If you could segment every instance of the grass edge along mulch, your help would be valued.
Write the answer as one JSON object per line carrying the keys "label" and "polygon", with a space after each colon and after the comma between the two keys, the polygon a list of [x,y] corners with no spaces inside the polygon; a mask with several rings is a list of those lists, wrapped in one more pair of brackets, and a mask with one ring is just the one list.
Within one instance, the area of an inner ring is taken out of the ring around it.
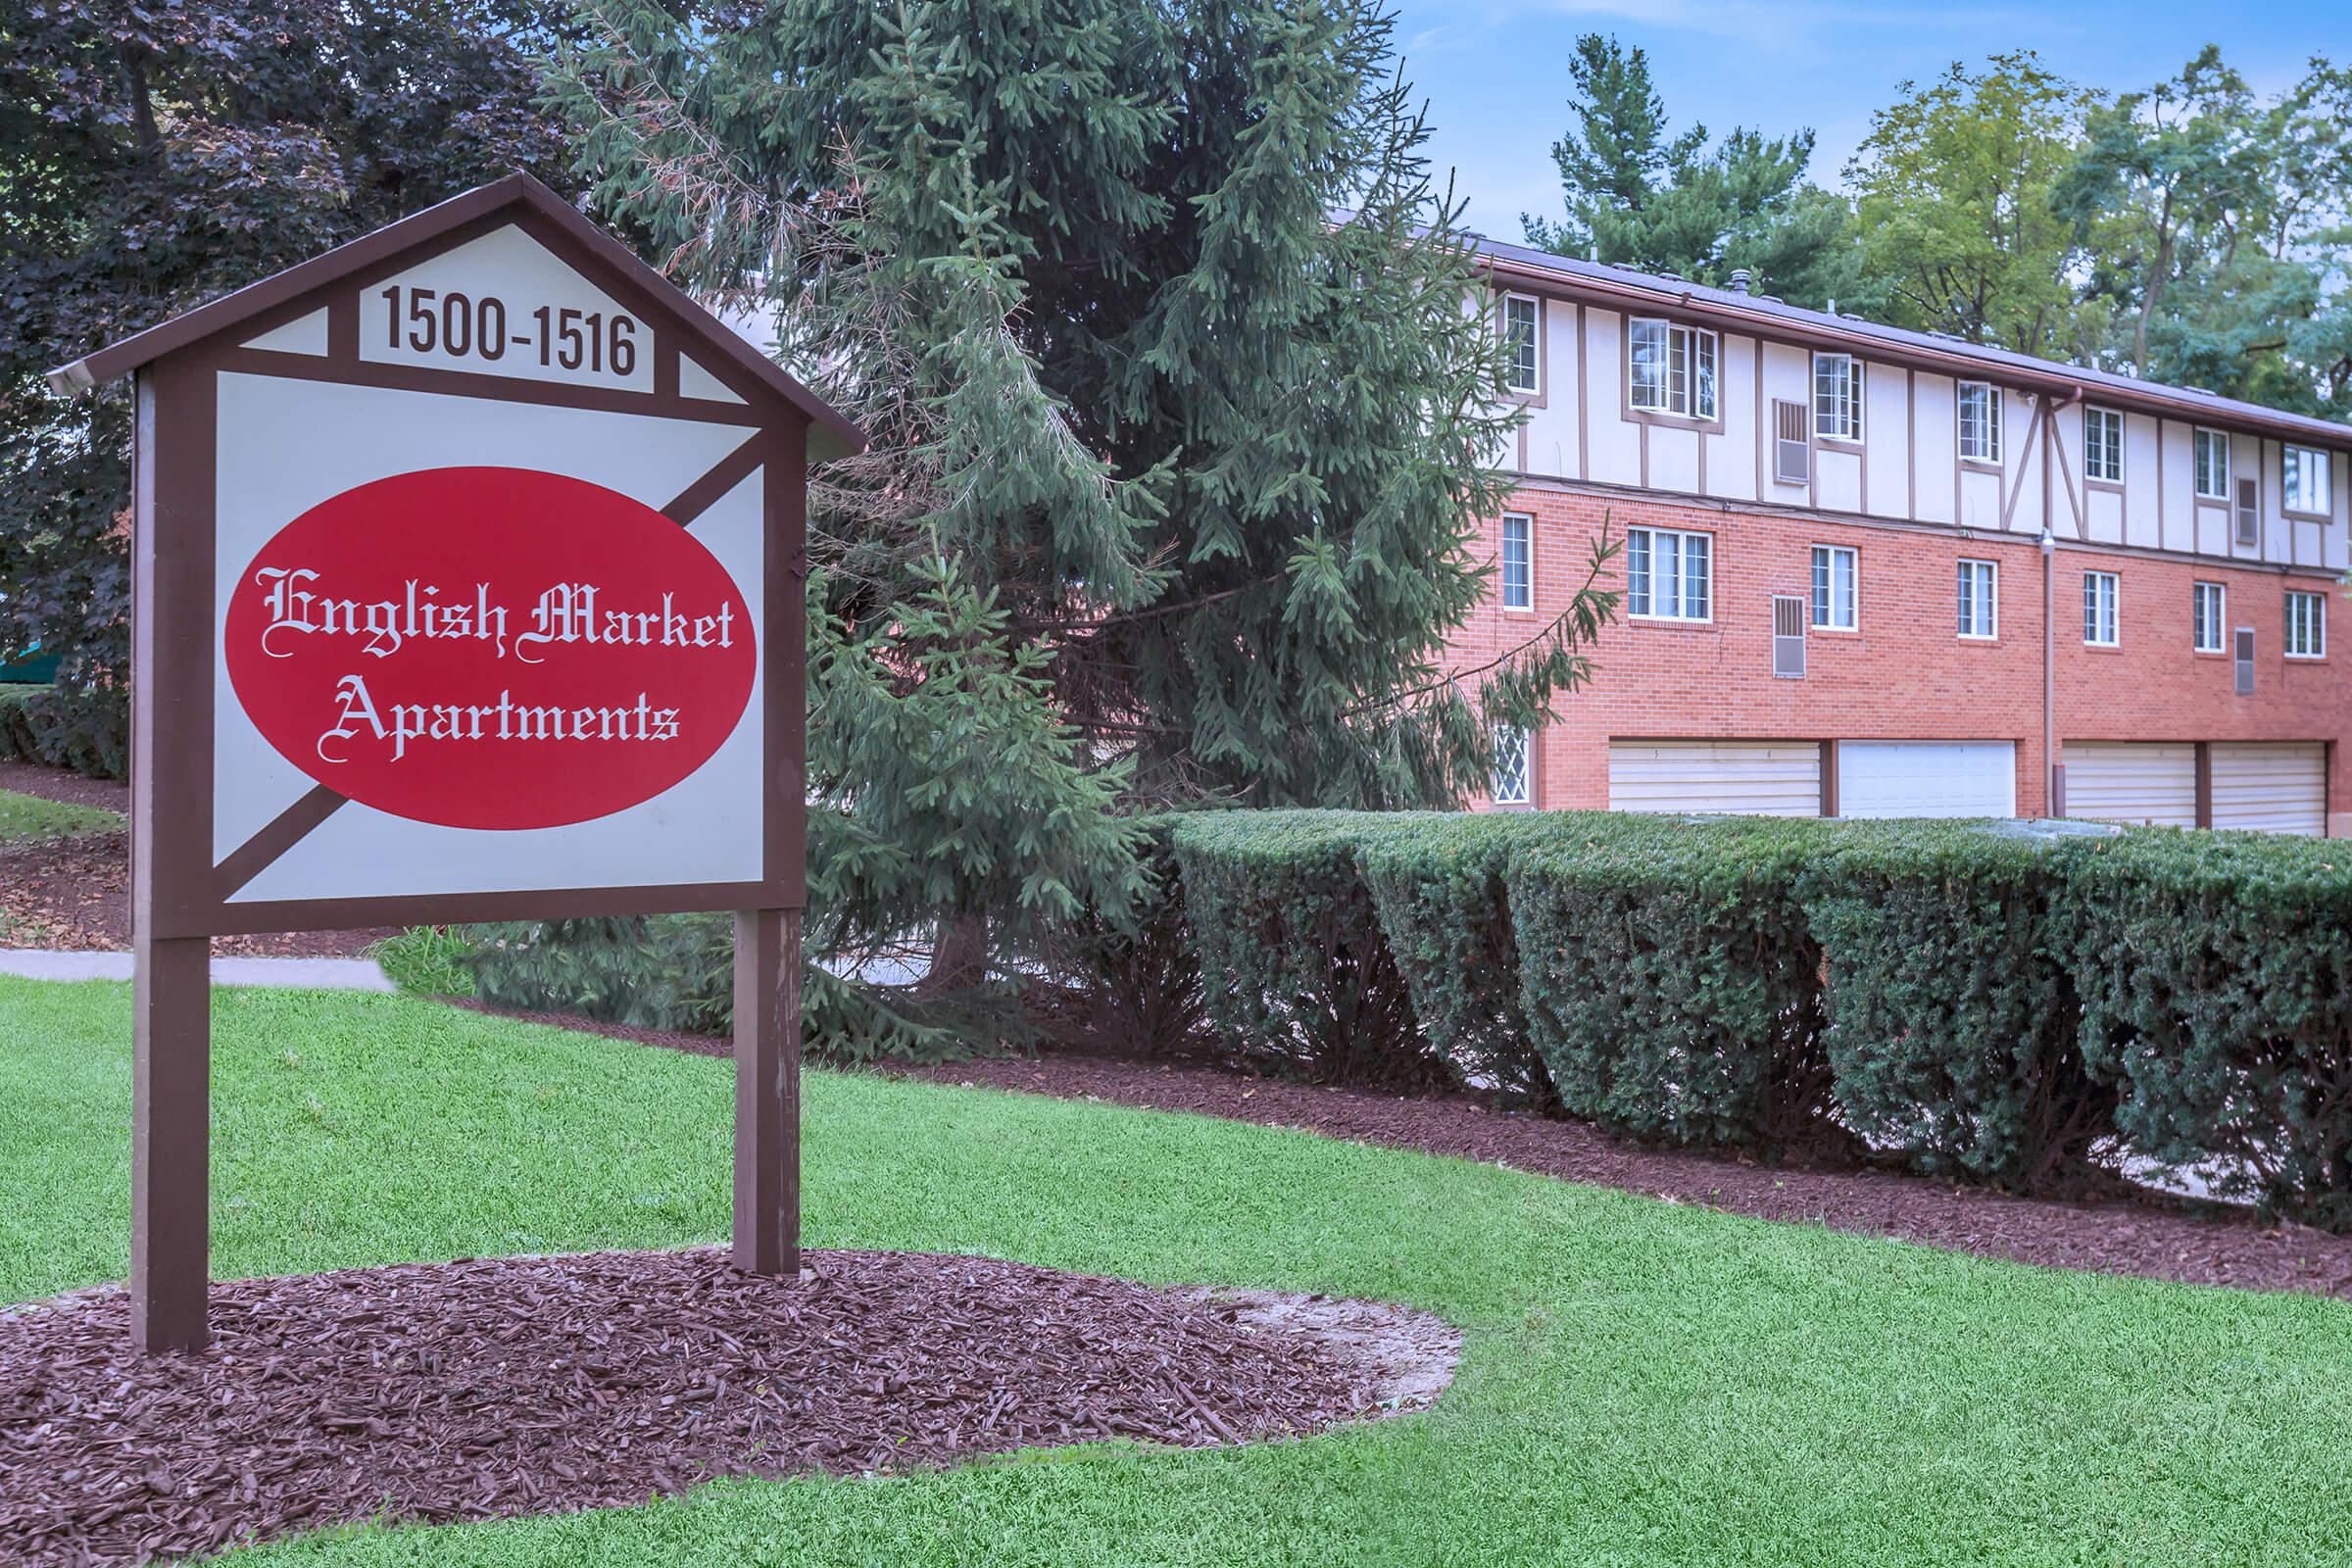
{"label": "grass edge along mulch", "polygon": [[[1035,1057],[983,1058],[935,1066],[884,1065],[885,1075],[1209,1116],[1392,1149],[1454,1157],[1770,1221],[1809,1225],[2030,1265],[2244,1290],[2297,1292],[2352,1300],[2352,1238],[2292,1224],[2261,1225],[2249,1211],[2169,1200],[2151,1192],[2145,1200],[2069,1201],[2023,1198],[1892,1170],[1762,1165],[1698,1151],[1647,1147],[1577,1122],[1494,1109],[1465,1098],[1398,1097],[1266,1078],[1190,1062],[1161,1062],[1050,1050]],[[604,1023],[561,1013],[497,1009],[466,999],[441,999],[470,1011],[704,1055],[728,1056],[725,1040]]]}
{"label": "grass edge along mulch", "polygon": [[1109,1441],[1190,1448],[1311,1434],[1430,1404],[1449,1382],[1461,1336],[1435,1316],[1378,1303],[1196,1288],[1165,1289],[979,1257],[904,1252],[810,1251],[799,1283],[742,1275],[716,1248],[409,1264],[220,1283],[214,1288],[215,1346],[204,1353],[140,1356],[129,1348],[127,1297],[109,1286],[0,1314],[0,1536],[12,1563],[78,1568],[201,1553],[338,1525],[496,1519],[637,1504],[722,1478],[899,1474],[1028,1447]]}

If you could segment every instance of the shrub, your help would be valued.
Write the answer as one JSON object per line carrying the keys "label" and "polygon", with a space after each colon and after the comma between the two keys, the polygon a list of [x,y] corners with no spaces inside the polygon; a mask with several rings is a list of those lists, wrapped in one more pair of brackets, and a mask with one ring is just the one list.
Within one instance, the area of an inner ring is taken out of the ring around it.
{"label": "shrub", "polygon": [[1842,1151],[1850,1142],[1831,1119],[1831,1082],[1820,1021],[1820,956],[1794,891],[1803,857],[1831,828],[1802,819],[1593,816],[1559,819],[1548,843],[1514,858],[1506,876],[1529,1027],[1566,1108],[1607,1128],[1676,1143],[1730,1146],[1767,1153]]}
{"label": "shrub", "polygon": [[2049,1190],[2087,1166],[2095,1143],[2113,1133],[2114,1092],[2088,1076],[2078,1043],[2080,1010],[2069,966],[2047,945],[2054,869],[2047,837],[1979,824],[1909,822],[1844,824],[1799,879],[1811,929],[1826,954],[1826,1049],[1843,1123],[1877,1149],[1899,1152],[1922,1170],[2028,1191]]}
{"label": "shrub", "polygon": [[44,684],[0,684],[0,760],[20,760],[72,768],[95,778],[122,778],[128,772],[126,706],[119,692],[80,693]]}
{"label": "shrub", "polygon": [[419,926],[408,928],[374,945],[370,952],[389,980],[402,991],[429,997],[472,997],[476,991],[474,974],[469,961],[475,943],[471,928],[452,926]]}
{"label": "shrub", "polygon": [[715,1035],[731,1028],[733,918],[724,912],[692,914],[621,916],[494,924],[472,928],[470,949],[452,956],[472,973],[475,997],[489,1005],[527,1010],[553,1010],[634,1027]]}
{"label": "shrub", "polygon": [[2067,844],[2058,855],[2064,897],[2057,936],[2067,944],[2083,1004],[2081,1044],[2090,1070],[2120,1086],[2117,1121],[2135,1152],[2169,1164],[2192,1165],[2217,1156],[2216,1192],[2255,1200],[2273,1214],[2352,1230],[2352,862],[2343,844],[2239,834],[2141,828],[2109,840]]}
{"label": "shrub", "polygon": [[1530,1036],[1521,997],[1520,961],[1511,924],[1505,874],[1508,862],[1579,819],[1527,811],[1479,813],[1415,813],[1372,819],[1355,843],[1357,867],[1374,900],[1383,934],[1408,988],[1414,1011],[1428,1040],[1465,1080],[1540,1105],[1557,1103],[1549,1074]]}
{"label": "shrub", "polygon": [[1089,908],[1054,934],[1051,967],[1074,981],[1088,1013],[1087,1025],[1098,1033],[1155,1055],[1198,1039],[1207,1027],[1199,962],[1186,914],[1182,881],[1171,845],[1178,816],[1162,814],[1138,821],[1147,841],[1139,858],[1146,869],[1151,892],[1137,901],[1133,927],[1123,926]]}
{"label": "shrub", "polygon": [[1230,1047],[1264,1063],[1330,1081],[1413,1088],[1451,1081],[1446,1068],[1419,1037],[1407,987],[1385,939],[1371,895],[1356,871],[1352,847],[1372,819],[1361,813],[1299,810],[1204,812],[1180,819],[1172,838],[1201,977],[1205,1011]]}

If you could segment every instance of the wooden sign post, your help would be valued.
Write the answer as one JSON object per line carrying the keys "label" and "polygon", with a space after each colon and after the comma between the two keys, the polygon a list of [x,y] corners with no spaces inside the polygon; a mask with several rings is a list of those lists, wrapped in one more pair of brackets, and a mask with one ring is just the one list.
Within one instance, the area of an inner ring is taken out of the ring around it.
{"label": "wooden sign post", "polygon": [[135,374],[132,858],[135,1026],[132,1286],[135,1333],[143,1349],[197,1348],[209,1341],[209,939],[230,933],[685,910],[736,910],[734,1257],[760,1274],[798,1272],[799,937],[805,883],[805,467],[863,446],[857,429],[539,183],[519,174],[474,190],[53,371],[61,393]]}

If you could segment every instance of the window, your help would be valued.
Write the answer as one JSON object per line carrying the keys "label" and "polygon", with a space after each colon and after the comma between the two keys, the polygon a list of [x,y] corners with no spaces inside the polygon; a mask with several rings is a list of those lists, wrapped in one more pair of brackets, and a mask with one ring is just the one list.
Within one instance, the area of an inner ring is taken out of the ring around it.
{"label": "window", "polygon": [[1960,638],[1990,639],[1997,635],[1997,565],[1991,561],[1962,559],[1957,564],[1957,627]]}
{"label": "window", "polygon": [[1862,440],[1862,368],[1860,362],[1848,355],[1817,354],[1813,357],[1815,427],[1822,438],[1855,441]]}
{"label": "window", "polygon": [[1501,575],[1503,607],[1507,610],[1527,610],[1532,608],[1532,516],[1506,514],[1502,520]]}
{"label": "window", "polygon": [[1633,526],[1627,536],[1628,612],[1635,616],[1669,619],[1705,620],[1711,615],[1711,535]]}
{"label": "window", "polygon": [[2325,656],[2326,648],[2326,597],[2323,593],[2288,590],[2285,595],[2284,654],[2290,658],[2317,659]]}
{"label": "window", "polygon": [[1494,760],[1492,800],[1495,806],[1525,806],[1532,802],[1530,734],[1526,729],[1510,726],[1496,726],[1494,731]]}
{"label": "window", "polygon": [[2326,451],[2289,445],[2282,449],[2282,503],[2285,511],[2328,517],[2332,511],[2330,456]]}
{"label": "window", "polygon": [[1675,325],[1665,320],[1637,318],[1630,323],[1629,358],[1629,405],[1635,409],[1712,421],[1717,411],[1717,336],[1711,331]]}
{"label": "window", "polygon": [[1811,626],[1822,629],[1852,630],[1856,628],[1856,552],[1851,548],[1815,546],[1812,550]]}
{"label": "window", "polygon": [[1958,384],[1958,452],[1962,460],[1997,465],[2001,463],[2001,398],[1999,390],[1988,383],[1964,381]]}
{"label": "window", "polygon": [[2119,411],[2095,408],[2086,408],[2084,415],[2083,460],[2085,479],[2120,484],[2123,476],[2122,437],[2123,421]]}
{"label": "window", "polygon": [[1505,388],[1516,393],[1535,394],[1540,391],[1539,301],[1530,296],[1509,294],[1504,296],[1502,331],[1506,352]]}
{"label": "window", "polygon": [[2223,584],[2197,581],[2192,587],[2192,648],[2193,652],[2218,654],[2224,651],[2224,627],[2226,615],[2226,591]]}
{"label": "window", "polygon": [[2193,432],[2194,452],[2194,486],[2196,496],[2203,499],[2227,501],[2230,497],[2230,461],[2229,440],[2224,432],[2197,427]]}
{"label": "window", "polygon": [[2083,612],[2084,643],[2095,646],[2116,646],[2120,642],[2117,610],[2119,583],[2117,573],[2102,571],[2085,571],[2083,578]]}

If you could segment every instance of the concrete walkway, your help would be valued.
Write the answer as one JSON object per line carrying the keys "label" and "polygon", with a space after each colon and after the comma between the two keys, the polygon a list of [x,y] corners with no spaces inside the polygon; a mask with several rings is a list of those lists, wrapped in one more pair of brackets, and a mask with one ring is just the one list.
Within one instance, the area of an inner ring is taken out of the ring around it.
{"label": "concrete walkway", "polygon": [[[211,977],[214,985],[359,991],[389,993],[397,990],[374,959],[343,957],[215,956],[211,961]],[[133,976],[130,953],[0,949],[0,974],[49,981],[130,980]]]}

